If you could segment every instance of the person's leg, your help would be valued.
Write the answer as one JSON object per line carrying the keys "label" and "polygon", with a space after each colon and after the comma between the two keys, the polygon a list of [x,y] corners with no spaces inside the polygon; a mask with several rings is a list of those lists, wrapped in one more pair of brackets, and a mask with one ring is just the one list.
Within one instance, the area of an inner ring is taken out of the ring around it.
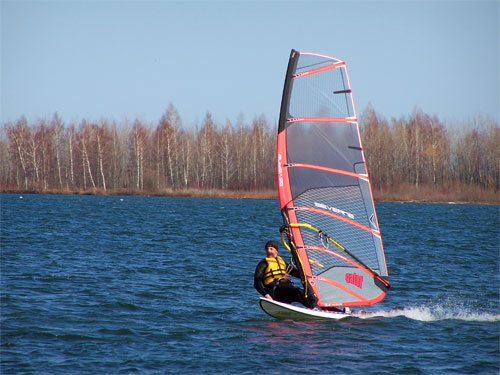
{"label": "person's leg", "polygon": [[287,303],[298,302],[309,308],[313,308],[315,306],[306,298],[303,290],[290,285],[282,286],[280,285],[275,288],[273,298],[281,302]]}

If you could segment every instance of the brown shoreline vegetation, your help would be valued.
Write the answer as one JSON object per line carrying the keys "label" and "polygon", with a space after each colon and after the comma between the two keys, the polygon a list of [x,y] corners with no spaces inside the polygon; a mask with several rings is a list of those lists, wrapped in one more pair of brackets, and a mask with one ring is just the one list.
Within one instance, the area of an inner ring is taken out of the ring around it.
{"label": "brown shoreline vegetation", "polygon": [[83,195],[106,196],[134,196],[157,197],[203,198],[241,199],[261,199],[266,200],[278,199],[277,191],[267,190],[243,191],[237,191],[214,189],[210,190],[194,189],[179,189],[181,190],[166,189],[154,192],[127,190],[123,189],[104,190],[98,188],[84,191],[82,190],[60,190],[56,189],[42,190],[30,190],[4,189],[0,188],[0,193],[23,194],[38,194],[61,195]]}
{"label": "brown shoreline vegetation", "polygon": [[[165,189],[164,191],[150,192],[131,191],[122,189],[107,190],[95,189],[84,191],[81,190],[77,191],[52,189],[44,190],[29,190],[7,189],[1,188],[0,193],[33,194],[74,195],[119,196],[175,197],[188,198],[210,198],[233,199],[251,199],[274,200],[278,199],[277,191],[273,190],[238,191],[224,190],[217,190],[185,189],[179,190]],[[498,193],[492,190],[488,191],[476,187],[462,186],[462,188],[452,192],[448,191],[438,191],[427,188],[416,189],[412,186],[407,186],[406,189],[402,189],[394,191],[375,189],[373,191],[374,201],[379,202],[426,203],[482,204],[492,204],[496,205],[500,204],[500,197]]]}
{"label": "brown shoreline vegetation", "polygon": [[[276,153],[276,124],[269,124],[264,116],[256,117],[250,122],[246,122],[241,115],[234,123],[227,119],[225,124],[216,123],[208,111],[202,122],[185,128],[174,106],[170,104],[158,123],[145,123],[139,120],[121,123],[104,120],[97,122],[82,121],[65,124],[56,112],[51,119],[39,119],[29,124],[24,116],[13,122],[4,123],[0,128],[0,192],[21,193],[108,195],[125,195],[254,199],[277,199],[275,163]],[[360,118],[360,130],[375,201],[500,204],[500,127],[498,123],[479,115],[462,123],[445,125],[435,116],[430,116],[417,109],[411,115],[388,121],[377,114],[369,105]]]}

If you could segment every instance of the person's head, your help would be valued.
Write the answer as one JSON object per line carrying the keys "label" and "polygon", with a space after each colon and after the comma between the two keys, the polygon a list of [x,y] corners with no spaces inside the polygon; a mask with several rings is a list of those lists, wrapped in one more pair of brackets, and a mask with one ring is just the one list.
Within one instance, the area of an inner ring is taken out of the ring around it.
{"label": "person's head", "polygon": [[266,254],[267,257],[276,257],[278,253],[278,245],[276,241],[268,241],[265,246]]}

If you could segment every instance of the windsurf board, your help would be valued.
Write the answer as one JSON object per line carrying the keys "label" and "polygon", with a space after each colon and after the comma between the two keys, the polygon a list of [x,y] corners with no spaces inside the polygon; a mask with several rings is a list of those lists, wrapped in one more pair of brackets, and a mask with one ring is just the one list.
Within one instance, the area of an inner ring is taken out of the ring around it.
{"label": "windsurf board", "polygon": [[268,299],[264,297],[260,297],[259,304],[263,311],[275,318],[285,320],[329,320],[333,319],[336,320],[346,318],[353,315],[350,313],[311,309]]}

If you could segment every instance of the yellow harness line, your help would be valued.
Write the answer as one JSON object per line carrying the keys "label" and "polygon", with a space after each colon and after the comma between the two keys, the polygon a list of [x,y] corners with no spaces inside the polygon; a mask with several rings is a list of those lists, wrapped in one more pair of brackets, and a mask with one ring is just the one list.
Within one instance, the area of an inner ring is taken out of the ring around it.
{"label": "yellow harness line", "polygon": [[[314,264],[320,267],[324,267],[324,265],[317,260],[315,259],[309,259],[310,264]],[[291,252],[291,250],[290,248],[284,239],[284,236],[282,232],[281,234],[281,238],[283,243],[287,249],[287,250]],[[313,227],[307,224],[302,224],[302,226],[307,226],[313,228],[311,229],[315,229]],[[293,224],[293,226],[299,226],[301,225],[297,225]],[[300,262],[300,259],[299,260]]]}
{"label": "yellow harness line", "polygon": [[[313,230],[319,233],[324,235],[327,239],[327,241],[329,240],[340,249],[340,250],[345,251],[345,248],[337,242],[334,239],[327,235],[319,229],[312,226],[313,225],[302,223],[291,223],[290,226],[293,227],[305,227]],[[327,247],[329,246],[324,246]]]}

